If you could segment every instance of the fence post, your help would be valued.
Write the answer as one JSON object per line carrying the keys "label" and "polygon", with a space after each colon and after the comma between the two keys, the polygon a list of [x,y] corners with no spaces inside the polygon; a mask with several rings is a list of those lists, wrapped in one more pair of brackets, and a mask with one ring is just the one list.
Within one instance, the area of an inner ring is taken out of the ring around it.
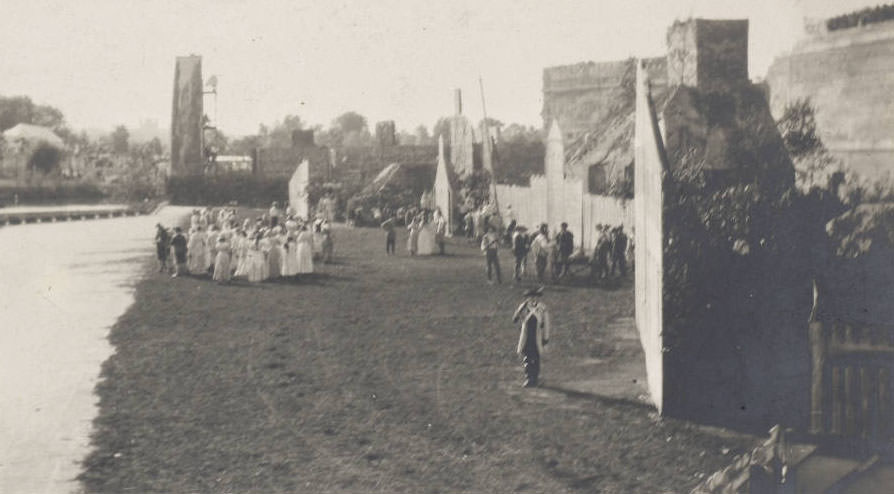
{"label": "fence post", "polygon": [[824,325],[818,318],[818,308],[820,298],[819,285],[815,279],[813,283],[814,299],[814,305],[810,317],[808,331],[811,356],[811,381],[810,416],[810,433],[815,434],[821,434],[824,430],[823,405],[824,401],[823,390],[824,372],[827,351]]}

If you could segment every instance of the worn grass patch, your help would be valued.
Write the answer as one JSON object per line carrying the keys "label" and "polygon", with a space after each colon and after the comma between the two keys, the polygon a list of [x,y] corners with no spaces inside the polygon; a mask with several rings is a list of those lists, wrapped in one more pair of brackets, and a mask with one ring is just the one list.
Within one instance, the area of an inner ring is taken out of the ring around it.
{"label": "worn grass patch", "polygon": [[[653,409],[634,398],[640,389],[631,382],[631,399],[569,390],[565,383],[589,379],[588,372],[603,372],[642,356],[617,342],[607,322],[632,315],[633,293],[629,281],[612,290],[575,286],[548,288],[545,298],[551,309],[556,333],[544,361],[545,389],[520,390],[522,375],[514,350],[518,332],[510,318],[524,287],[485,284],[481,254],[467,245],[450,245],[450,256],[429,258],[385,257],[383,231],[364,229],[336,231],[336,261],[302,282],[218,285],[207,280],[156,275],[147,261],[147,277],[138,285],[135,303],[110,332],[116,352],[104,365],[98,389],[101,410],[81,481],[89,493],[289,492],[475,492],[606,492],[643,493],[686,492],[698,482],[697,474],[713,472],[746,446],[744,440],[723,438],[681,422],[656,419]],[[504,251],[504,275],[511,268]]]}

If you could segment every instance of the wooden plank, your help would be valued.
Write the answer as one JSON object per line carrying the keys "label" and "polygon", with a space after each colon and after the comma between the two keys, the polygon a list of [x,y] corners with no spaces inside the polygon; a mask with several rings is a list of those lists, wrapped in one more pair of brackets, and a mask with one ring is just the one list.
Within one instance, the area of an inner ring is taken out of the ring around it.
{"label": "wooden plank", "polygon": [[885,439],[890,438],[892,431],[892,421],[894,421],[894,417],[892,417],[891,389],[890,374],[889,368],[882,368],[879,370],[878,383],[878,402],[879,424],[879,437]]}
{"label": "wooden plank", "polygon": [[868,438],[871,430],[873,429],[871,417],[872,413],[871,405],[873,392],[872,387],[871,371],[864,366],[859,368],[860,389],[861,387],[860,405],[859,430],[863,438]]}
{"label": "wooden plank", "polygon": [[842,434],[843,430],[842,409],[843,405],[842,398],[842,375],[841,368],[836,366],[832,368],[832,388],[831,392],[832,418],[830,430],[831,434]]}
{"label": "wooden plank", "polygon": [[843,434],[846,436],[854,436],[856,428],[856,419],[855,400],[856,396],[854,383],[855,379],[855,372],[851,366],[844,367],[844,391],[843,395],[844,401],[844,423]]}

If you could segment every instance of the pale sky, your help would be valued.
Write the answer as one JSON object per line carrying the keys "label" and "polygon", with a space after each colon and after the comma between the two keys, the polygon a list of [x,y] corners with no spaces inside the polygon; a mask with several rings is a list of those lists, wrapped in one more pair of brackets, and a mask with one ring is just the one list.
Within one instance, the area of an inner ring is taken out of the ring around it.
{"label": "pale sky", "polygon": [[[411,130],[421,123],[430,127],[438,117],[452,113],[452,88],[463,88],[466,114],[475,120],[482,116],[478,77],[483,77],[489,117],[540,126],[542,71],[544,67],[586,61],[610,61],[629,57],[664,55],[666,29],[676,18],[750,18],[750,77],[762,78],[773,59],[802,35],[802,17],[826,17],[885,1],[854,0],[451,0],[443,2],[410,0],[250,0],[4,0],[0,22],[0,95],[28,95],[36,102],[60,107],[74,128],[111,128],[117,124],[136,125],[141,119],[155,119],[162,128],[170,125],[174,60],[177,55],[202,54],[204,77],[219,76],[219,125],[229,136],[255,132],[260,125],[296,113],[309,123],[327,124],[343,111],[354,110],[366,116],[372,127],[378,120],[393,119],[399,128]],[[206,100],[206,113],[213,116],[213,102]]]}

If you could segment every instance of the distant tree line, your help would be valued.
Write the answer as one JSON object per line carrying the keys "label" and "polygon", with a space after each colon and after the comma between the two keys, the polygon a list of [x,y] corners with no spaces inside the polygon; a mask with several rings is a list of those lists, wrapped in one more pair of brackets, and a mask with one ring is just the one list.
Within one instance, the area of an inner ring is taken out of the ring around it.
{"label": "distant tree line", "polygon": [[845,29],[875,23],[885,22],[894,19],[894,5],[889,4],[880,6],[866,8],[850,13],[830,18],[826,22],[827,29],[831,31]]}

